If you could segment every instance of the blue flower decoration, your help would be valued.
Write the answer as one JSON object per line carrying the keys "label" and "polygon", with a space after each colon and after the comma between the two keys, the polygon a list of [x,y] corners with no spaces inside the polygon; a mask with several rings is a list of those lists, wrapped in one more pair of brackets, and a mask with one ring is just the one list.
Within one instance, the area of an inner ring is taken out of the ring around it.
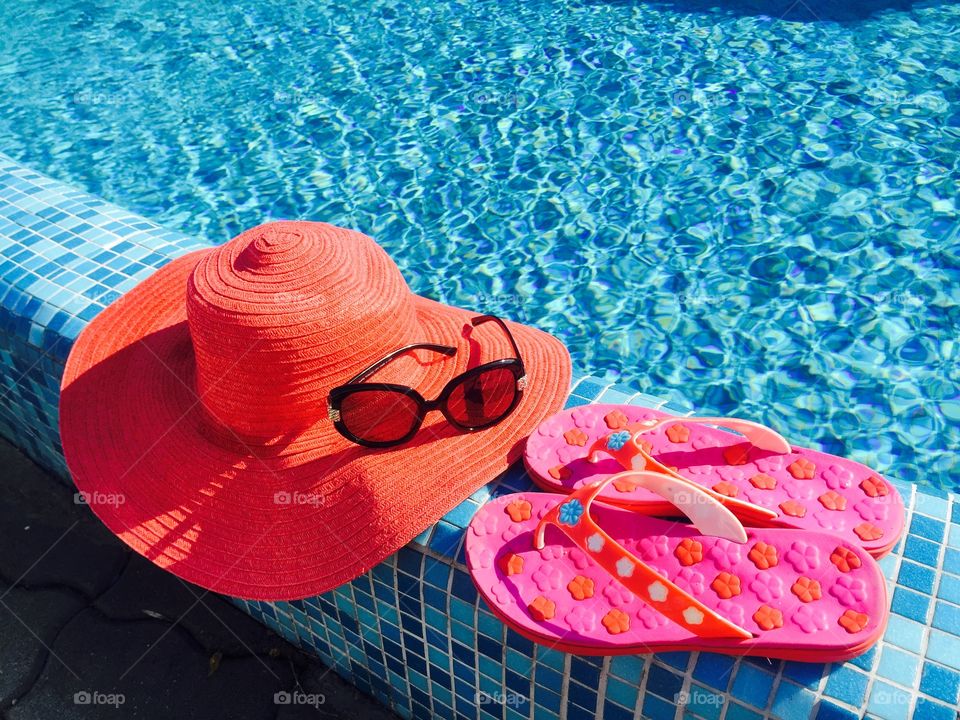
{"label": "blue flower decoration", "polygon": [[576,525],[579,521],[584,511],[582,504],[578,499],[572,499],[560,505],[559,514],[559,523],[566,524],[572,526]]}
{"label": "blue flower decoration", "polygon": [[629,432],[624,430],[610,435],[607,441],[607,447],[612,450],[617,451],[623,448],[630,439],[631,436]]}

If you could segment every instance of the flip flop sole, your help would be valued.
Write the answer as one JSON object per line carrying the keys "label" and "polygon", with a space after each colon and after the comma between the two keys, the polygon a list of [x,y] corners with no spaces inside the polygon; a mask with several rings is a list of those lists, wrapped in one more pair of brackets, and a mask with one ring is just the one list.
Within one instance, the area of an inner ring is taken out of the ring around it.
{"label": "flip flop sole", "polygon": [[[642,435],[655,459],[692,481],[725,495],[746,501],[779,513],[773,525],[836,533],[879,558],[891,550],[902,533],[904,522],[904,502],[894,487],[875,471],[860,463],[810,449],[795,447],[787,455],[752,449],[744,453],[741,435],[681,419]],[[545,421],[528,437],[524,459],[533,480],[546,491],[566,493],[624,470],[613,458],[603,456],[594,464],[586,459],[588,449],[598,440],[633,423],[670,417],[667,413],[629,405],[596,404],[563,411]],[[677,509],[649,491],[623,483],[605,489],[599,499],[653,515],[674,515]]]}
{"label": "flip flop sole", "polygon": [[866,551],[834,535],[779,528],[747,528],[747,542],[742,544],[700,534],[691,526],[598,503],[593,506],[592,517],[615,540],[655,570],[713,610],[756,636],[750,640],[703,639],[669,620],[624,587],[556,528],[547,528],[546,547],[536,551],[532,537],[540,519],[567,496],[544,493],[523,493],[499,498],[483,507],[471,522],[466,541],[467,565],[482,596],[504,622],[530,640],[570,652],[603,655],[699,650],[820,662],[849,659],[867,650],[882,634],[888,617],[886,584],[879,567]]}

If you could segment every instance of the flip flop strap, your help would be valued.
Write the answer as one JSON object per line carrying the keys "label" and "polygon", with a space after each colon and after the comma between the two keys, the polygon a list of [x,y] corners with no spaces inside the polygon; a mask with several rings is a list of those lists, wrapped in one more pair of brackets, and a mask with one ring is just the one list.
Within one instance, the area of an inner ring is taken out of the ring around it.
{"label": "flip flop strap", "polygon": [[[626,470],[646,470],[663,473],[694,486],[701,487],[656,460],[643,446],[642,435],[669,423],[682,422],[711,424],[731,429],[743,435],[748,445],[763,450],[783,454],[792,451],[789,442],[773,430],[755,422],[734,418],[665,416],[661,419],[629,424],[626,429],[611,433],[595,442],[586,456],[590,462],[596,462],[600,453],[609,454]],[[779,516],[776,512],[751,503],[722,495],[708,488],[703,488],[705,492],[724,505],[736,509],[741,516],[756,521],[771,520]],[[744,453],[750,448],[745,446]]]}
{"label": "flip flop strap", "polygon": [[[653,609],[695,635],[707,638],[730,638],[745,639],[753,637],[751,633],[724,618],[635,556],[603,530],[590,515],[590,508],[594,499],[607,484],[618,479],[637,481],[656,492],[660,492],[671,479],[657,473],[641,472],[624,472],[577,490],[565,501],[550,509],[540,522],[535,535],[536,548],[541,549],[545,542],[544,533],[547,525],[554,525],[610,575]],[[686,513],[690,507],[697,506],[697,527],[703,532],[701,525],[706,524],[728,535],[731,521],[739,527],[742,542],[746,540],[746,533],[734,515],[699,488],[699,494],[688,494],[689,507],[677,506]],[[715,516],[714,522],[699,510],[705,507],[711,509]],[[667,491],[659,493],[676,503],[678,496]]]}

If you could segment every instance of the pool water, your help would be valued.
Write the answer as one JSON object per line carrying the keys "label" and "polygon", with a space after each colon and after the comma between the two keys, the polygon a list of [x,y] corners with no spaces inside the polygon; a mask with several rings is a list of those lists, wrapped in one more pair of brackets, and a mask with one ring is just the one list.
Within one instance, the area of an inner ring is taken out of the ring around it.
{"label": "pool water", "polygon": [[766,421],[791,438],[865,461],[891,476],[942,489],[960,489],[953,456],[960,443],[958,156],[960,152],[960,5],[944,1],[579,0],[369,0],[235,0],[29,0],[0,7],[0,152],[173,227],[219,242],[265,219],[308,218],[354,227],[372,235],[392,253],[415,291],[452,303],[537,324],[565,340],[579,369],[718,413]]}

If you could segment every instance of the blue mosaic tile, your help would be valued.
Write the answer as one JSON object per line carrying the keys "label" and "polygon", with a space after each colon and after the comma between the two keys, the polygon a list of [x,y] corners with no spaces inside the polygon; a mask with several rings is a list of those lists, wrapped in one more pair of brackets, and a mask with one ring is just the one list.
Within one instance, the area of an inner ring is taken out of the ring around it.
{"label": "blue mosaic tile", "polygon": [[904,690],[883,682],[877,681],[872,685],[867,705],[868,712],[875,717],[885,720],[906,720],[910,715],[912,700],[911,694]]}
{"label": "blue mosaic tile", "polygon": [[960,695],[960,674],[955,670],[933,663],[926,663],[923,668],[919,690],[927,695],[950,704],[956,704]]}
{"label": "blue mosaic tile", "polygon": [[953,707],[945,705],[920,697],[917,700],[914,716],[917,720],[956,720],[957,716],[957,710]]}
{"label": "blue mosaic tile", "polygon": [[858,706],[862,704],[869,682],[869,675],[845,666],[834,667],[828,676],[825,692],[829,697],[837,699],[851,705]]}
{"label": "blue mosaic tile", "polygon": [[765,708],[767,704],[774,682],[774,675],[760,670],[749,664],[744,663],[740,665],[736,673],[731,690],[731,694],[738,699],[755,708]]}
{"label": "blue mosaic tile", "polygon": [[789,682],[781,682],[776,692],[772,707],[773,714],[783,719],[798,718],[806,718],[810,716],[817,699],[815,694],[799,686]]}

